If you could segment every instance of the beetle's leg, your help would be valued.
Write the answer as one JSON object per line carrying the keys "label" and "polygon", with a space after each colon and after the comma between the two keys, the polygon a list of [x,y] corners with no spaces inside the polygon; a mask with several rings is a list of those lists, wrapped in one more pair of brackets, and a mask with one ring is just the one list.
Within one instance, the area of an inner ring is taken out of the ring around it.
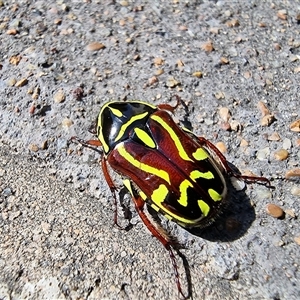
{"label": "beetle's leg", "polygon": [[217,156],[226,172],[227,172],[229,176],[232,176],[240,180],[242,180],[246,183],[256,183],[264,185],[269,188],[273,188],[273,187],[268,179],[264,177],[248,176],[241,175],[239,174],[230,167],[224,155],[218,150],[216,146],[215,146],[209,141],[202,137],[198,137],[198,139],[200,143],[203,147]]}
{"label": "beetle's leg", "polygon": [[77,137],[74,136],[70,138],[71,143],[72,142],[75,142],[83,146],[91,149],[101,154],[102,156],[102,151],[96,148],[102,146],[101,142],[98,140],[86,140],[86,141]]}
{"label": "beetle's leg", "polygon": [[167,250],[169,253],[172,263],[174,271],[176,283],[178,290],[178,292],[182,295],[184,299],[185,299],[189,298],[183,294],[179,277],[178,268],[175,256],[172,249],[172,242],[167,239],[166,234],[165,234],[158,229],[158,228],[153,225],[147,216],[144,211],[144,207],[145,203],[143,199],[139,196],[137,198],[133,197],[132,198],[134,202],[135,206],[136,209],[139,215],[143,222],[149,230],[163,245]]}
{"label": "beetle's leg", "polygon": [[171,111],[169,112],[173,113],[175,109],[179,106],[182,100],[181,99],[178,95],[174,95],[174,97],[176,97],[177,102],[175,106],[173,106],[169,104],[164,103],[162,104],[157,105],[158,108],[164,110]]}
{"label": "beetle's leg", "polygon": [[101,160],[101,165],[103,172],[105,178],[108,185],[113,196],[115,209],[114,212],[114,224],[120,228],[121,229],[126,229],[124,228],[118,224],[118,217],[117,210],[118,206],[117,205],[116,188],[114,183],[109,173],[107,165],[106,158],[103,156]]}

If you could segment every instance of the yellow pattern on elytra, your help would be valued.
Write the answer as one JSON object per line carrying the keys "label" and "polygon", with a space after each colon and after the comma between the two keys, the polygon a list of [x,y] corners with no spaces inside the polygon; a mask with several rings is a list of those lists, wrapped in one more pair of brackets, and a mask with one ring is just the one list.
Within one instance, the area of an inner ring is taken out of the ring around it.
{"label": "yellow pattern on elytra", "polygon": [[198,205],[200,208],[202,212],[205,217],[207,216],[210,210],[210,209],[209,205],[202,200],[198,200]]}
{"label": "yellow pattern on elytra", "polygon": [[214,175],[209,171],[205,172],[201,172],[197,170],[195,170],[190,173],[190,178],[194,181],[199,178],[212,179],[214,178]]}
{"label": "yellow pattern on elytra", "polygon": [[164,184],[160,184],[158,188],[154,190],[151,196],[151,200],[157,205],[160,206],[161,202],[163,202],[168,194],[168,189]]}
{"label": "yellow pattern on elytra", "polygon": [[115,137],[115,142],[117,142],[123,135],[128,127],[133,123],[138,120],[140,120],[147,116],[148,114],[148,112],[144,112],[144,113],[136,115],[130,118],[127,122],[122,125],[118,134],[116,138]]}
{"label": "yellow pattern on elytra", "polygon": [[124,185],[128,190],[133,197],[133,195],[132,186],[130,180],[128,179],[124,179],[123,182]]}
{"label": "yellow pattern on elytra", "polygon": [[151,206],[157,213],[159,211],[159,207],[152,203]]}
{"label": "yellow pattern on elytra", "polygon": [[192,161],[189,157],[184,148],[178,137],[174,131],[163,119],[158,116],[154,115],[152,115],[151,118],[155,121],[157,122],[165,128],[174,142],[177,149],[181,158],[187,161]]}
{"label": "yellow pattern on elytra", "polygon": [[120,143],[117,149],[120,155],[125,159],[131,164],[137,168],[141,170],[159,177],[163,179],[170,184],[170,179],[169,175],[166,171],[152,167],[152,166],[142,163],[136,159],[128,152],[126,150],[124,146],[124,143]]}
{"label": "yellow pattern on elytra", "polygon": [[210,196],[212,199],[212,200],[217,201],[223,200],[222,199],[222,197],[219,193],[212,189],[208,189],[208,192]]}
{"label": "yellow pattern on elytra", "polygon": [[191,225],[197,223],[199,220],[190,220],[180,216],[170,211],[164,206],[162,204],[168,194],[168,190],[166,186],[161,184],[157,189],[153,191],[153,193],[151,197],[151,199],[161,210],[164,214],[165,217],[170,220],[174,219],[175,220],[182,225]]}
{"label": "yellow pattern on elytra", "polygon": [[151,148],[155,148],[156,146],[155,142],[154,141],[149,134],[145,131],[139,128],[134,128],[134,130],[136,134],[141,141],[143,141],[144,144]]}
{"label": "yellow pattern on elytra", "polygon": [[114,115],[118,117],[122,117],[123,115],[123,113],[119,110],[115,108],[109,107],[111,106],[108,106],[111,111]]}
{"label": "yellow pattern on elytra", "polygon": [[203,149],[201,148],[199,148],[192,154],[195,159],[199,161],[202,160],[207,159],[208,157],[208,156],[207,152]]}
{"label": "yellow pattern on elytra", "polygon": [[178,201],[182,206],[186,207],[188,204],[188,200],[187,191],[188,187],[194,187],[188,179],[186,179],[182,181],[179,187],[180,195],[180,199],[179,197]]}
{"label": "yellow pattern on elytra", "polygon": [[143,200],[146,200],[147,198],[146,194],[142,191],[139,191],[139,194]]}

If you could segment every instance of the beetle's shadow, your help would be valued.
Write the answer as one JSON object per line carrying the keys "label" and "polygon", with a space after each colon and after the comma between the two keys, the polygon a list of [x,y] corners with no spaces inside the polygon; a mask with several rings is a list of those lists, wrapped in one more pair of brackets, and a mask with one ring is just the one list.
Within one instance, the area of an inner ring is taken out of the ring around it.
{"label": "beetle's shadow", "polygon": [[215,220],[212,224],[204,228],[197,228],[187,229],[187,231],[194,235],[202,238],[206,240],[213,241],[226,242],[233,241],[238,239],[246,233],[255,219],[255,211],[253,206],[251,205],[249,197],[246,194],[244,190],[237,192],[231,184],[228,184],[229,195],[228,196],[227,202],[222,212]]}

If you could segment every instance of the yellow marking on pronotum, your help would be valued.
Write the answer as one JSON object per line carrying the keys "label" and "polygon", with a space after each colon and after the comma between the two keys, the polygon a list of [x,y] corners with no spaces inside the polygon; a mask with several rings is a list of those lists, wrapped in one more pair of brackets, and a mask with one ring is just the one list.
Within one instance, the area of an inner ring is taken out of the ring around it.
{"label": "yellow marking on pronotum", "polygon": [[134,158],[131,154],[127,152],[124,146],[124,143],[120,143],[117,149],[120,155],[125,159],[131,164],[137,168],[148,173],[155,175],[163,179],[170,184],[170,179],[169,175],[166,171],[152,167],[149,165],[142,163]]}
{"label": "yellow marking on pronotum", "polygon": [[146,145],[151,148],[155,148],[156,146],[155,142],[154,141],[149,134],[145,131],[139,128],[134,128],[134,130],[139,139]]}
{"label": "yellow marking on pronotum", "polygon": [[200,208],[202,212],[205,217],[207,216],[210,210],[210,209],[209,205],[202,200],[198,200],[198,205]]}
{"label": "yellow marking on pronotum", "polygon": [[111,111],[114,115],[118,117],[122,117],[123,115],[123,113],[119,110],[115,108],[109,107],[111,106],[108,106]]}
{"label": "yellow marking on pronotum", "polygon": [[208,189],[208,192],[210,196],[212,199],[212,200],[217,201],[223,200],[222,199],[222,197],[219,193],[212,189]]}
{"label": "yellow marking on pronotum", "polygon": [[181,158],[187,161],[192,161],[189,157],[180,141],[180,140],[172,128],[161,118],[158,116],[154,115],[150,117],[157,122],[165,128],[174,142],[177,149]]}
{"label": "yellow marking on pronotum", "polygon": [[205,172],[201,172],[197,170],[195,170],[190,173],[190,178],[194,181],[199,178],[212,179],[214,178],[214,175],[209,171]]}
{"label": "yellow marking on pronotum", "polygon": [[182,206],[186,207],[188,204],[188,200],[187,191],[188,187],[193,187],[193,186],[189,180],[186,179],[182,181],[179,187],[180,193],[180,199],[179,197],[178,201]]}
{"label": "yellow marking on pronotum", "polygon": [[116,138],[115,137],[115,142],[117,142],[123,135],[128,127],[133,123],[138,120],[140,120],[147,116],[148,114],[148,112],[144,112],[144,113],[136,115],[130,118],[127,122],[122,125],[118,134]]}
{"label": "yellow marking on pronotum", "polygon": [[192,154],[195,159],[199,161],[203,160],[208,158],[208,154],[207,153],[204,149],[200,148],[199,148]]}
{"label": "yellow marking on pronotum", "polygon": [[152,201],[156,204],[158,205],[162,203],[160,202],[163,202],[168,194],[168,189],[164,184],[160,184],[158,188],[154,190],[151,196]]}

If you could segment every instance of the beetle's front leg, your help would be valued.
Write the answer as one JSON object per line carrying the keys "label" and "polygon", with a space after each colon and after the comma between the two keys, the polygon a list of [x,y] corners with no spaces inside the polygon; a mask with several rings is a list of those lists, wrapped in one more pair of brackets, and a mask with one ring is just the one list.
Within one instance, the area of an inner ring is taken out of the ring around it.
{"label": "beetle's front leg", "polygon": [[240,180],[242,180],[246,183],[256,183],[264,185],[269,188],[273,188],[273,186],[271,186],[270,180],[264,177],[248,176],[243,175],[239,174],[230,167],[224,155],[218,150],[216,146],[209,141],[202,137],[198,137],[198,140],[202,146],[206,149],[218,159],[229,176],[232,176]]}
{"label": "beetle's front leg", "polygon": [[100,141],[98,140],[84,140],[79,138],[75,136],[74,136],[70,138],[70,141],[73,142],[77,143],[83,146],[84,147],[89,148],[101,154],[101,155],[103,154],[101,150],[97,149],[97,147],[101,147],[102,145]]}
{"label": "beetle's front leg", "polygon": [[124,228],[118,224],[118,209],[116,193],[116,187],[109,173],[107,165],[107,161],[105,157],[102,157],[101,161],[101,165],[103,172],[105,178],[108,185],[113,196],[115,209],[114,212],[114,224],[120,228],[121,229],[127,229],[125,228]]}

